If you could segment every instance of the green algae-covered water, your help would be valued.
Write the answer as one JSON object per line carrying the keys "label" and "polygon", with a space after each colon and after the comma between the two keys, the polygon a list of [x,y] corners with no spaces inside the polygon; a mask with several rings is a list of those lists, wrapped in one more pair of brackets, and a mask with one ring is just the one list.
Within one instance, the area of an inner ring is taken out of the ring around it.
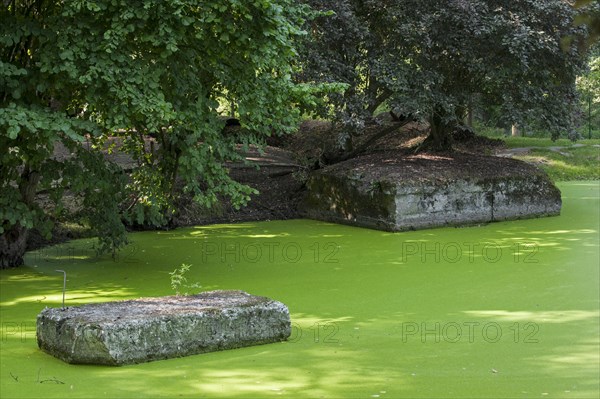
{"label": "green algae-covered water", "polygon": [[[562,183],[563,211],[560,217],[497,223],[469,228],[447,228],[395,234],[307,220],[263,222],[196,227],[167,232],[148,232],[131,234],[132,244],[115,260],[95,257],[91,241],[77,241],[27,254],[26,267],[0,272],[1,310],[0,397],[358,397],[362,398],[429,397],[535,397],[598,398],[600,366],[599,270],[600,186],[598,182]],[[35,335],[35,317],[46,306],[61,306],[62,275],[54,270],[66,270],[68,277],[67,305],[172,294],[169,273],[184,263],[193,264],[187,276],[190,284],[199,283],[203,290],[238,289],[280,300],[289,306],[293,322],[293,336],[286,342],[117,368],[66,364],[38,350]]]}

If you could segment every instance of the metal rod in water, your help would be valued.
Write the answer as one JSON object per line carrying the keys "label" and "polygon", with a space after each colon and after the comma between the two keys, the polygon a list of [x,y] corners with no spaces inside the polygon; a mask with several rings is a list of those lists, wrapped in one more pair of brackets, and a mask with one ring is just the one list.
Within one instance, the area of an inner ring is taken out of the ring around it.
{"label": "metal rod in water", "polygon": [[65,302],[66,284],[66,271],[62,270],[56,270],[56,272],[60,272],[63,273],[63,283],[62,302],[62,310],[66,309],[65,308]]}

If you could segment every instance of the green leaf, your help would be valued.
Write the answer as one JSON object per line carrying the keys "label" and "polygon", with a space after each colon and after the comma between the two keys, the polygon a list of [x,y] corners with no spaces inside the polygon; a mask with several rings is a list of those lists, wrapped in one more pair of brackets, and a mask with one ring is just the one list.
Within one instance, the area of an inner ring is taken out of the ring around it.
{"label": "green leaf", "polygon": [[18,126],[9,126],[7,130],[8,136],[11,139],[16,139],[20,131],[20,127]]}
{"label": "green leaf", "polygon": [[[8,95],[0,98],[0,141],[7,142],[12,151],[2,153],[2,176],[20,176],[25,161],[32,170],[44,171],[38,188],[46,190],[56,202],[62,201],[60,189],[79,192],[82,210],[77,214],[100,238],[99,250],[114,251],[127,241],[123,221],[158,227],[168,223],[174,214],[180,181],[190,194],[209,207],[224,198],[231,198],[236,206],[248,201],[249,188],[232,180],[223,163],[239,159],[236,140],[221,134],[222,123],[219,119],[224,99],[244,112],[240,117],[246,130],[235,135],[246,145],[259,144],[269,130],[292,131],[298,119],[299,110],[289,108],[308,100],[307,94],[295,91],[292,78],[295,40],[305,13],[293,0],[199,2],[190,0],[159,2],[109,1],[28,1],[26,6],[14,7],[14,16],[0,26],[0,42],[5,43],[11,60],[0,63],[0,83]],[[32,228],[42,228],[49,218],[43,211],[21,201],[19,196],[4,190],[0,192],[0,203],[23,205],[14,221],[27,214]],[[109,138],[123,143],[120,149],[139,167],[127,174],[106,160],[102,151]],[[59,147],[58,141],[72,154],[66,159],[53,159],[53,148]],[[149,133],[161,143],[152,149],[147,146]],[[22,184],[37,184],[23,176]],[[19,50],[17,56],[10,56],[13,47]],[[270,119],[273,126],[262,126]]]}

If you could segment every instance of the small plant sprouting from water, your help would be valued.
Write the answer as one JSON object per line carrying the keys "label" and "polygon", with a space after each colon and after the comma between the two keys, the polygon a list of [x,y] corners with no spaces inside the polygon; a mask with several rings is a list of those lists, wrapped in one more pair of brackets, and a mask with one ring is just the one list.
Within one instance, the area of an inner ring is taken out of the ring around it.
{"label": "small plant sprouting from water", "polygon": [[175,291],[176,295],[189,295],[188,292],[181,292],[185,290],[201,288],[201,285],[197,282],[191,283],[193,284],[188,284],[188,280],[186,276],[192,265],[188,264],[182,263],[180,267],[169,273],[171,281],[171,288]]}

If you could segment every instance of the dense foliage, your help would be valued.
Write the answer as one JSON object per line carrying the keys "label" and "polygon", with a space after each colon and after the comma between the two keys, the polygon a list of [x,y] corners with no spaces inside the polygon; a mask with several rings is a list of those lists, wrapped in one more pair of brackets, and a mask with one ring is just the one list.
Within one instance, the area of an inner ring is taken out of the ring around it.
{"label": "dense foliage", "polygon": [[[17,265],[22,261],[28,229],[35,227],[49,234],[52,217],[60,213],[62,193],[67,189],[79,197],[82,218],[101,239],[101,248],[112,249],[124,243],[125,238],[121,215],[133,223],[165,224],[174,211],[172,205],[176,181],[200,203],[209,206],[221,196],[230,198],[236,206],[247,202],[252,189],[231,180],[223,161],[240,159],[236,145],[259,143],[273,131],[290,132],[302,111],[301,104],[313,101],[311,87],[293,84],[294,37],[302,34],[304,8],[292,0],[172,0],[166,1],[144,0],[4,0],[0,12],[0,142],[1,154],[0,207],[0,266],[5,267]],[[101,149],[119,144],[133,157],[137,165],[128,178],[102,156]],[[224,122],[220,117],[223,102],[234,102],[242,128],[235,134],[221,134]],[[50,215],[33,200],[39,191],[47,192],[55,207],[55,215]],[[68,156],[60,159],[53,155],[57,147],[66,147]],[[147,134],[156,137],[156,145],[149,143]]]}
{"label": "dense foliage", "polygon": [[[338,141],[346,154],[352,154],[352,139],[382,106],[396,111],[395,115],[418,115],[429,123],[430,135],[422,148],[448,150],[451,136],[469,110],[492,106],[505,124],[526,124],[532,121],[556,135],[572,129],[577,104],[575,77],[583,73],[585,45],[577,45],[582,32],[596,32],[598,11],[585,0],[579,0],[584,26],[576,26],[577,10],[565,0],[335,0],[248,0],[2,0],[0,18],[0,268],[20,264],[30,228],[49,235],[53,221],[62,216],[65,191],[75,196],[76,216],[100,237],[100,250],[113,250],[126,242],[124,222],[134,225],[164,226],[174,216],[176,195],[183,191],[206,208],[226,197],[235,207],[247,203],[253,190],[230,179],[226,161],[243,161],[239,148],[262,143],[270,135],[293,131],[300,116],[323,99],[329,100],[338,123],[345,127]],[[125,173],[105,156],[117,147],[129,155],[135,165]],[[242,126],[224,132],[224,115],[236,116]],[[302,42],[302,57],[297,62],[296,43]],[[561,49],[565,37],[573,44]],[[321,115],[330,110],[321,106]],[[332,90],[344,86],[345,92]]]}
{"label": "dense foliage", "polygon": [[599,127],[600,111],[599,107],[600,105],[600,47],[597,46],[590,54],[588,68],[585,73],[577,78],[577,85],[582,102],[582,113],[585,126],[589,136],[592,130]]}
{"label": "dense foliage", "polygon": [[575,18],[575,23],[579,25],[586,25],[588,29],[589,33],[584,44],[589,46],[597,41],[600,37],[600,0],[575,0],[575,7],[582,9],[582,12]]}
{"label": "dense foliage", "polygon": [[[336,99],[341,120],[354,127],[372,116],[372,112],[385,101],[391,109],[401,108],[403,114],[420,114],[431,125],[431,133],[424,147],[439,150],[449,149],[450,134],[461,122],[468,110],[483,104],[496,106],[507,124],[525,124],[534,119],[555,135],[572,129],[574,110],[576,106],[575,78],[582,69],[584,58],[575,45],[562,51],[560,42],[565,35],[577,38],[581,30],[573,25],[576,9],[564,0],[441,0],[371,1],[344,0],[337,2],[306,0],[311,5],[322,10],[332,9],[336,13],[334,18],[320,17],[311,25],[312,41],[304,50],[305,69],[303,77],[308,81],[335,80],[349,84],[350,88],[342,98]],[[349,136],[354,129],[347,129]]]}

